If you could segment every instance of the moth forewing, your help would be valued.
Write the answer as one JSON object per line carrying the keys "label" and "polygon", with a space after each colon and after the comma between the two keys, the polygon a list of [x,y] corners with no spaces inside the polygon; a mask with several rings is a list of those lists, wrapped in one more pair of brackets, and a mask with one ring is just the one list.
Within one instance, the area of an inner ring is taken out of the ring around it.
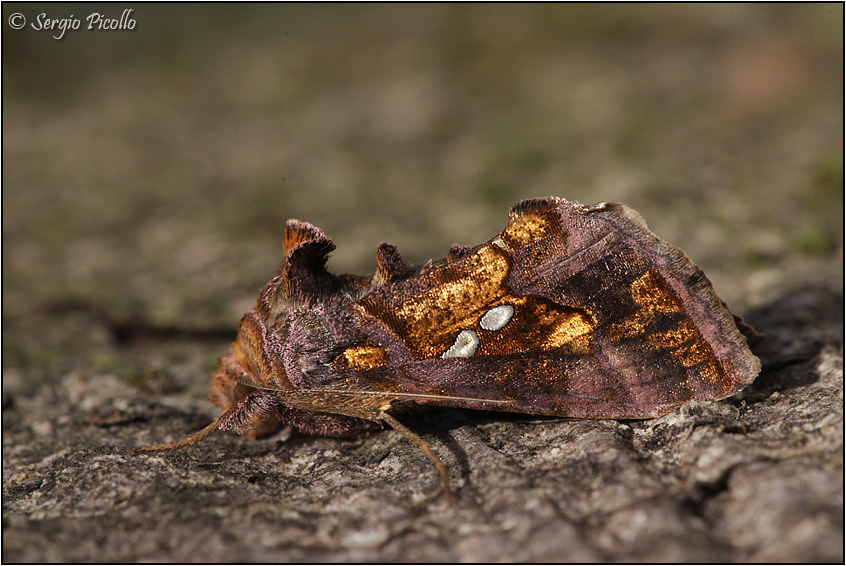
{"label": "moth forewing", "polygon": [[750,351],[745,338],[755,332],[731,314],[702,272],[682,251],[654,236],[638,214],[622,204],[604,203],[588,206],[552,197],[519,202],[511,209],[505,229],[487,243],[472,247],[453,245],[446,259],[421,266],[407,264],[393,244],[381,243],[377,250],[377,272],[371,277],[330,274],[324,266],[334,244],[318,227],[292,219],[287,225],[282,267],[261,292],[256,306],[242,319],[238,340],[213,376],[211,399],[224,410],[212,424],[185,440],[140,449],[144,451],[169,450],[194,445],[219,428],[257,437],[283,424],[307,434],[354,436],[368,431],[375,422],[387,423],[423,452],[437,468],[449,500],[453,499],[446,467],[428,445],[389,412],[397,405],[436,405],[585,418],[647,418],[667,413],[690,399],[717,400],[730,396],[752,382],[760,370],[760,362]]}

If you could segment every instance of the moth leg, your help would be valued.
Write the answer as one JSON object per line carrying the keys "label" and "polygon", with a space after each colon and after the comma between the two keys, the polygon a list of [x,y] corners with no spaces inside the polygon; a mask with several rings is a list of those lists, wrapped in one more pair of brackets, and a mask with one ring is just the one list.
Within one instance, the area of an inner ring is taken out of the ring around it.
{"label": "moth leg", "polygon": [[149,445],[139,447],[132,449],[133,454],[162,452],[166,451],[171,452],[183,448],[193,446],[200,442],[217,430],[223,420],[231,415],[237,408],[237,404],[222,413],[210,424],[196,433],[186,438],[165,444]]}
{"label": "moth leg", "polygon": [[278,396],[273,392],[262,390],[252,392],[235,404],[226,409],[210,424],[200,431],[186,438],[171,443],[140,447],[132,450],[135,453],[173,451],[195,445],[203,440],[216,430],[234,430],[242,434],[255,438],[270,432],[278,426],[279,422],[277,416],[284,407],[279,403]]}
{"label": "moth leg", "polygon": [[423,452],[436,468],[442,480],[444,492],[450,505],[455,505],[456,501],[454,494],[450,488],[448,471],[446,466],[426,442],[415,433],[406,427],[389,414],[383,412],[378,418],[387,423],[409,441]]}

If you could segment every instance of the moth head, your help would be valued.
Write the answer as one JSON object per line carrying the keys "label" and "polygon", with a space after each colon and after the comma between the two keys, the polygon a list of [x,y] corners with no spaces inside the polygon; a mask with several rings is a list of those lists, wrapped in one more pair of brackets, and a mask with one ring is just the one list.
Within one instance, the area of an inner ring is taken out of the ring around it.
{"label": "moth head", "polygon": [[[275,277],[260,291],[256,307],[244,315],[239,326],[238,337],[229,354],[220,360],[220,369],[216,372],[215,382],[223,384],[238,381],[279,387],[285,383],[284,350],[289,347],[289,330],[293,326],[298,334],[302,332],[299,320],[317,305],[339,292],[339,279],[326,271],[325,265],[328,255],[335,247],[331,240],[318,228],[308,223],[290,219],[287,224],[284,245],[285,257]],[[309,337],[319,333],[315,325],[305,322]],[[219,386],[219,390],[227,397],[232,386]]]}
{"label": "moth head", "polygon": [[275,277],[260,291],[256,307],[245,314],[240,323],[237,338],[227,355],[219,359],[219,367],[214,374],[211,398],[219,406],[227,408],[239,402],[255,389],[250,384],[279,389],[291,388],[285,365],[285,351],[290,350],[289,331],[292,326],[298,327],[297,318],[324,297],[332,294],[337,287],[337,279],[326,271],[325,265],[328,254],[336,247],[320,229],[306,222],[291,220],[287,223],[284,245],[285,258]]}
{"label": "moth head", "polygon": [[[327,255],[336,247],[323,231],[309,223],[296,220],[288,220],[284,242],[285,258],[276,275],[260,292],[256,308],[246,314],[241,322],[238,338],[232,349],[233,362],[229,364],[228,379],[234,378],[234,372],[242,372],[250,382],[281,389],[304,386],[305,379],[319,382],[323,373],[329,372],[333,360],[347,348],[366,338],[358,328],[352,313],[354,300],[375,282],[371,278],[346,275],[336,276],[326,270]],[[394,247],[383,243],[377,253],[379,271],[385,279],[407,273],[407,268]]]}
{"label": "moth head", "polygon": [[281,356],[284,334],[280,332],[270,332],[256,310],[252,309],[241,319],[237,338],[226,355],[218,359],[219,366],[213,376],[213,383],[210,397],[216,405],[227,408],[239,402],[255,389],[250,385],[273,386],[278,382],[287,383]]}

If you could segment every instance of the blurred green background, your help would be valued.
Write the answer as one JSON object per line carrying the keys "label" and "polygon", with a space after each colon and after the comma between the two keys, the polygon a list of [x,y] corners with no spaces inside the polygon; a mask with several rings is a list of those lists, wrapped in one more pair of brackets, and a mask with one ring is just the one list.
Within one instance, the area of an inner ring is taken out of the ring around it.
{"label": "blurred green background", "polygon": [[[583,202],[622,201],[639,211],[658,235],[684,249],[709,274],[722,298],[740,312],[812,284],[842,288],[843,190],[843,4],[453,5],[3,4],[3,344],[4,392],[22,392],[71,370],[140,372],[149,367],[178,367],[166,343],[140,349],[130,361],[110,334],[106,318],[188,328],[232,328],[279,265],[285,220],[294,217],[320,225],[337,244],[329,269],[340,272],[373,272],[377,243],[390,240],[415,264],[443,257],[450,243],[479,244],[503,229],[509,206],[522,198],[555,195]],[[40,16],[80,19],[96,11],[115,18],[131,7],[134,30],[68,31],[60,41],[29,26]],[[16,32],[7,23],[14,12],[25,16],[27,27]]]}

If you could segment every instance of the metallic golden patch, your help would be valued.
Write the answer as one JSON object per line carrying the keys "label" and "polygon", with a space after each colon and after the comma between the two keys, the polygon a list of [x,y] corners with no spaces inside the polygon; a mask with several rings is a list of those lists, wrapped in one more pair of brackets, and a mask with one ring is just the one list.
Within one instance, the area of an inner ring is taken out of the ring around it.
{"label": "metallic golden patch", "polygon": [[636,308],[634,313],[622,320],[616,322],[611,325],[609,331],[609,337],[613,340],[619,340],[645,334],[645,327],[659,315],[679,312],[683,311],[681,302],[674,292],[670,289],[659,274],[649,269],[631,284],[631,296]]}
{"label": "metallic golden patch", "polygon": [[681,362],[684,367],[691,367],[707,361],[711,355],[692,320],[686,318],[678,323],[677,327],[661,332],[656,332],[647,336],[647,343],[654,348],[662,348],[668,350],[675,350],[675,357]]}
{"label": "metallic golden patch", "polygon": [[541,322],[544,326],[549,325],[549,329],[541,345],[541,349],[552,349],[559,348],[572,343],[581,338],[588,337],[594,328],[592,321],[583,313],[576,310],[565,315],[558,315],[553,319]]}
{"label": "metallic golden patch", "polygon": [[[683,304],[678,296],[657,272],[651,270],[646,272],[633,282],[631,288],[632,298],[636,308],[635,312],[625,319],[612,324],[609,331],[609,338],[617,340],[642,336],[649,348],[665,350],[681,365],[686,368],[706,364],[703,368],[697,371],[708,381],[714,383],[718,382],[725,377],[720,368],[709,361],[713,356],[713,352],[689,316],[678,319],[678,313],[684,313]],[[645,330],[647,325],[661,319],[668,321],[666,315],[675,315],[676,321],[663,330]]]}
{"label": "metallic golden patch", "polygon": [[385,310],[380,305],[362,301],[362,306],[372,315],[384,321],[420,359],[439,356],[454,343],[456,337],[461,330],[473,327],[481,317],[507,293],[503,285],[510,268],[505,252],[492,245],[485,245],[459,263],[447,265],[429,274],[421,285],[422,292],[406,300],[393,309]]}
{"label": "metallic golden patch", "polygon": [[397,309],[396,315],[399,319],[412,325],[426,321],[437,322],[438,327],[451,324],[458,320],[464,320],[473,312],[483,310],[496,298],[505,294],[502,285],[508,273],[509,265],[504,253],[489,245],[480,249],[463,264],[461,269],[453,269],[449,266],[445,267],[441,275],[443,282],[426,291],[417,298],[407,301]]}
{"label": "metallic golden patch", "polygon": [[682,304],[679,298],[668,286],[665,280],[655,271],[649,270],[632,283],[632,298],[639,308],[639,313],[651,315],[658,313],[669,313],[682,311]]}
{"label": "metallic golden patch", "polygon": [[705,379],[709,384],[720,384],[725,382],[726,376],[726,372],[720,364],[713,358],[709,358],[699,369],[699,375]]}
{"label": "metallic golden patch", "polygon": [[593,353],[593,343],[591,334],[584,334],[576,337],[561,347],[566,349],[566,352],[575,355],[589,355]]}
{"label": "metallic golden patch", "polygon": [[536,212],[524,213],[511,218],[503,233],[503,237],[512,248],[524,247],[534,242],[542,239],[550,235],[552,230],[548,218]]}
{"label": "metallic golden patch", "polygon": [[698,339],[698,333],[694,324],[688,319],[682,319],[675,327],[662,332],[656,332],[647,336],[650,345],[666,349],[674,349],[682,347],[685,343]]}
{"label": "metallic golden patch", "polygon": [[[366,298],[359,303],[366,313],[381,319],[418,359],[440,357],[451,348],[462,331],[475,331],[481,341],[473,356],[521,354],[530,351],[562,350],[574,354],[589,354],[592,350],[592,333],[595,328],[595,321],[586,311],[562,305],[540,297],[514,297],[504,285],[510,268],[507,252],[495,243],[483,246],[457,263],[446,265],[425,275],[419,292],[387,307],[382,301]],[[504,305],[512,307],[515,312],[504,327],[491,330],[480,323],[487,312]]]}
{"label": "metallic golden patch", "polygon": [[562,305],[541,297],[530,297],[508,297],[507,302],[515,308],[515,312],[508,325],[499,330],[489,331],[480,326],[479,331],[481,346],[476,355],[499,355],[518,354],[533,351],[561,350],[565,354],[589,354],[592,350],[592,333],[596,326],[591,316],[585,311]]}
{"label": "metallic golden patch", "polygon": [[681,362],[684,367],[692,367],[708,361],[713,354],[710,348],[699,335],[697,331],[696,334],[687,342],[676,350],[676,358]]}
{"label": "metallic golden patch", "polygon": [[374,345],[362,345],[348,348],[342,353],[343,359],[349,369],[360,371],[364,371],[387,365],[388,361],[388,357],[387,353],[383,347]]}
{"label": "metallic golden patch", "polygon": [[608,335],[609,338],[614,341],[619,341],[641,335],[644,333],[643,319],[642,320],[636,316],[632,316],[623,320],[614,322],[609,326]]}

